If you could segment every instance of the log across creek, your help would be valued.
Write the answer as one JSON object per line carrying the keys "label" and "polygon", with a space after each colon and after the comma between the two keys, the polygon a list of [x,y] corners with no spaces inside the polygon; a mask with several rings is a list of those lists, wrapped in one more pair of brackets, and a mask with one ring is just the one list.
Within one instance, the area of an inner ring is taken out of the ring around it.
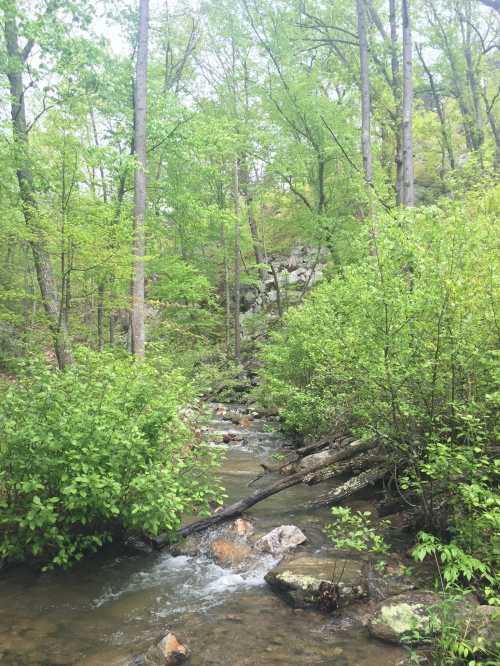
{"label": "log across creek", "polygon": [[[330,455],[324,456],[319,463],[280,479],[227,506],[220,509],[210,516],[194,522],[181,528],[177,532],[177,536],[183,538],[238,516],[259,502],[286,489],[303,482],[305,478],[317,472],[376,448],[378,443],[359,440],[347,440],[346,445],[341,443],[339,448],[332,450]],[[332,504],[345,498],[383,477],[388,472],[388,467],[378,465],[372,469],[365,470],[329,493],[319,497],[312,505],[316,506],[323,504]],[[169,541],[167,535],[160,535],[154,539],[155,545],[160,548],[167,545]],[[304,447],[309,454],[312,447]],[[333,472],[326,478],[333,478]],[[327,446],[326,441],[322,446]]]}

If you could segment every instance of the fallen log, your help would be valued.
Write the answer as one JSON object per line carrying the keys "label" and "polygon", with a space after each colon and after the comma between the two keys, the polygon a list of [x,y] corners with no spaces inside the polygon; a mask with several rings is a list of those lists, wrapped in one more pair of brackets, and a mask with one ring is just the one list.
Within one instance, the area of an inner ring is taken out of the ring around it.
{"label": "fallen log", "polygon": [[[325,466],[351,458],[359,453],[375,448],[378,445],[374,442],[356,440],[332,453],[328,460],[315,468],[280,479],[266,488],[260,489],[230,505],[219,510],[210,516],[180,528],[177,532],[177,536],[182,538],[194,533],[202,531],[212,526],[236,517],[259,502],[281,491],[300,483],[307,474],[317,471]],[[156,546],[160,548],[168,543],[168,535],[160,535],[153,540]]]}
{"label": "fallen log", "polygon": [[348,473],[357,474],[384,461],[385,457],[380,450],[375,449],[372,451],[368,451],[360,454],[352,458],[327,467],[316,472],[308,474],[303,480],[304,485],[315,485],[325,481],[340,477]]}
{"label": "fallen log", "polygon": [[336,488],[320,496],[315,500],[307,505],[312,508],[338,503],[347,497],[359,491],[381,479],[388,473],[389,469],[387,466],[380,466],[367,470],[352,478]]}
{"label": "fallen log", "polygon": [[263,463],[260,465],[264,471],[248,483],[248,487],[252,485],[257,481],[269,474],[274,473],[280,473],[286,468],[296,464],[304,458],[319,452],[327,448],[335,450],[348,444],[356,440],[354,438],[341,435],[332,438],[326,438],[295,450],[291,456],[285,461],[278,465],[270,465]]}

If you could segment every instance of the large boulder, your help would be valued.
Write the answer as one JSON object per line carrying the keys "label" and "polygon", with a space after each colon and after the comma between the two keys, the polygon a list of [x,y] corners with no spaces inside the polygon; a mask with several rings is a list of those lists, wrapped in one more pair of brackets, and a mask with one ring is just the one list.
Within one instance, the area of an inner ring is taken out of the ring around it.
{"label": "large boulder", "polygon": [[417,642],[429,638],[438,628],[432,618],[432,607],[439,603],[440,597],[433,592],[417,591],[391,597],[379,603],[375,608],[372,616],[368,624],[368,629],[373,636],[383,640],[395,643]]}
{"label": "large boulder", "polygon": [[317,556],[313,555],[294,558],[279,565],[266,574],[265,579],[272,589],[276,592],[290,605],[295,608],[315,608],[323,611],[330,612],[363,598],[367,597],[367,589],[362,570],[362,562],[353,559],[345,560],[338,558]]}
{"label": "large boulder", "polygon": [[176,666],[185,662],[188,658],[190,654],[189,649],[178,640],[174,633],[169,632],[155,645],[150,648],[144,656],[144,666]]}
{"label": "large boulder", "polygon": [[255,544],[256,549],[262,552],[269,553],[281,557],[288,551],[307,541],[307,537],[303,533],[298,527],[291,525],[283,525],[275,528],[258,540]]}

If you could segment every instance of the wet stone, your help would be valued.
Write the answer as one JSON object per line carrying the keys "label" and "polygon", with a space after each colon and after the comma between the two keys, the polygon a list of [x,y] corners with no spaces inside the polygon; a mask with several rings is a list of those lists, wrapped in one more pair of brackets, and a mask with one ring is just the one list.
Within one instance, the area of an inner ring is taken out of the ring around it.
{"label": "wet stone", "polygon": [[287,552],[306,542],[307,538],[299,528],[293,525],[282,525],[272,530],[258,540],[255,544],[255,548],[265,553],[269,553],[278,556],[282,556]]}
{"label": "wet stone", "polygon": [[144,656],[144,666],[175,666],[185,662],[188,658],[190,654],[189,650],[186,646],[179,642],[174,633],[170,632],[163,637],[157,645],[151,647]]}
{"label": "wet stone", "polygon": [[248,560],[252,553],[251,547],[246,544],[220,538],[212,542],[210,546],[210,552],[215,561],[222,566],[235,567],[241,566],[246,560]]}
{"label": "wet stone", "polygon": [[313,608],[328,612],[332,612],[353,602],[367,597],[368,593],[362,569],[362,563],[354,560],[345,560],[315,556],[303,556],[286,561],[266,574],[265,579],[272,589],[277,593],[291,606],[295,608]]}
{"label": "wet stone", "polygon": [[435,632],[437,628],[431,621],[432,607],[439,603],[440,597],[434,593],[421,591],[394,596],[378,604],[368,624],[369,631],[373,636],[389,642],[400,643],[407,641],[418,634],[421,640],[425,640]]}

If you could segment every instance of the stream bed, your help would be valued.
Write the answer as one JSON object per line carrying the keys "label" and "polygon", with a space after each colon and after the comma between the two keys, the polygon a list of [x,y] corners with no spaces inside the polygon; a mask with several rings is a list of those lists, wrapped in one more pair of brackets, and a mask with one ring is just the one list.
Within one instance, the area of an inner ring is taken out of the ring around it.
{"label": "stream bed", "polygon": [[[394,666],[404,654],[402,650],[369,638],[367,630],[358,623],[342,618],[290,608],[270,590],[263,577],[273,565],[272,556],[265,556],[260,563],[247,571],[237,572],[219,566],[204,555],[175,557],[165,551],[147,554],[92,557],[68,571],[37,573],[20,567],[0,576],[0,666],[124,666],[131,663],[131,657],[144,651],[171,629],[191,650],[190,666]],[[220,476],[231,502],[250,493],[247,483],[260,472],[259,461],[267,458],[284,443],[265,420],[256,419],[246,426],[237,426],[219,416],[206,423],[207,436],[220,447],[224,432],[235,433],[244,440],[224,445],[227,452]],[[248,514],[262,532],[283,524],[296,524],[308,536],[308,552],[325,551],[327,544],[322,529],[328,519],[328,509],[307,511],[306,504],[318,490],[301,484],[269,498],[251,509]]]}

